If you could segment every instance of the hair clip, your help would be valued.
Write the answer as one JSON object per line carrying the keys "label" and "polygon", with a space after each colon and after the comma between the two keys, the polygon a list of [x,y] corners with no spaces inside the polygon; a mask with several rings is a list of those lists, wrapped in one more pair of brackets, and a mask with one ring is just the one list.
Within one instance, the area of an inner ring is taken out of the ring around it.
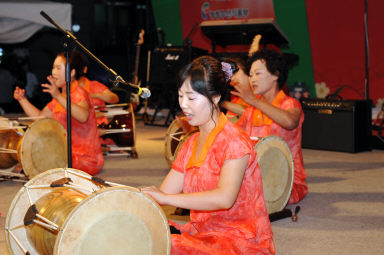
{"label": "hair clip", "polygon": [[226,77],[226,81],[229,81],[231,78],[233,74],[233,72],[230,64],[225,62],[221,62],[222,68],[222,69],[224,72]]}

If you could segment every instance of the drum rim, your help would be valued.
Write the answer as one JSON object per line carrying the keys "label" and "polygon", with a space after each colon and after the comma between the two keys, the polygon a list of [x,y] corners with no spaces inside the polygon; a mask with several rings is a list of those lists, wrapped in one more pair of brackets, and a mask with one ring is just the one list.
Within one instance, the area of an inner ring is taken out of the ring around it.
{"label": "drum rim", "polygon": [[[172,165],[173,160],[169,157],[166,156],[172,154],[171,147],[171,141],[174,139],[170,136],[175,133],[176,133],[177,130],[181,129],[180,125],[178,123],[177,119],[174,119],[168,128],[166,133],[165,140],[164,148],[165,156],[166,161],[168,165],[168,167],[171,167]],[[176,126],[176,130],[175,128]]]}
{"label": "drum rim", "polygon": [[111,192],[121,192],[125,191],[132,192],[149,202],[158,209],[159,214],[161,218],[162,223],[167,233],[167,242],[166,246],[167,254],[170,254],[171,248],[170,228],[169,227],[168,220],[164,211],[158,203],[154,201],[151,197],[141,192],[136,188],[128,186],[119,186],[117,187],[110,187],[98,190],[85,198],[69,213],[65,220],[57,237],[55,244],[54,250],[54,254],[61,254],[60,249],[63,239],[66,238],[65,233],[70,231],[70,225],[76,215],[81,212],[88,203],[99,196],[104,193]]}
{"label": "drum rim", "polygon": [[[283,210],[286,206],[289,200],[292,190],[294,179],[294,163],[293,159],[292,154],[288,145],[281,137],[274,135],[264,137],[260,138],[254,147],[258,155],[259,148],[271,140],[279,141],[279,142],[284,148],[288,154],[288,155],[283,152],[284,156],[288,157],[287,161],[289,166],[288,173],[288,181],[287,179],[288,184],[286,188],[280,198],[275,201],[270,201],[265,198],[265,203],[269,214]],[[260,158],[257,156],[258,163]],[[260,172],[262,170],[259,164]],[[282,148],[277,148],[280,149]],[[265,191],[264,194],[265,196]]]}
{"label": "drum rim", "polygon": [[[25,174],[29,178],[37,176],[40,172],[36,171],[38,170],[33,167],[30,167],[28,162],[33,160],[31,160],[32,157],[28,151],[30,151],[31,150],[30,143],[27,143],[31,132],[38,127],[45,124],[48,122],[52,123],[52,125],[56,125],[54,126],[60,130],[57,131],[61,132],[62,138],[63,139],[65,148],[64,149],[65,153],[67,150],[67,142],[66,140],[67,132],[66,130],[60,122],[52,118],[42,118],[44,119],[39,119],[32,123],[33,124],[29,127],[28,127],[23,136],[19,153],[19,158]],[[64,155],[65,159],[64,158],[66,166],[62,166],[62,167],[66,167],[68,163],[66,155]],[[60,168],[60,167],[56,167],[56,168]],[[46,171],[45,169],[43,172]],[[49,170],[51,169],[46,169]]]}

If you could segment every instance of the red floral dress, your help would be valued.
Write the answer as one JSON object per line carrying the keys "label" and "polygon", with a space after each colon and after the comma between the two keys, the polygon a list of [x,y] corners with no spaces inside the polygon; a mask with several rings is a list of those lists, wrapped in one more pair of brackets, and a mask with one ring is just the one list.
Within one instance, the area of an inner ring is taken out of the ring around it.
{"label": "red floral dress", "polygon": [[299,126],[292,130],[287,130],[271,120],[268,116],[264,115],[261,111],[254,107],[248,107],[236,124],[252,137],[264,137],[272,135],[276,135],[285,140],[289,147],[294,161],[294,182],[290,198],[287,204],[293,204],[298,202],[306,196],[308,189],[306,182],[306,172],[305,174],[303,159],[301,146],[302,136],[302,124],[304,120],[304,115],[299,101],[286,95],[283,91],[280,91],[272,104],[279,108],[286,110],[293,108],[299,108],[301,113]]}
{"label": "red floral dress", "polygon": [[190,223],[182,225],[171,222],[169,223],[181,231],[180,235],[172,234],[172,247],[171,254],[237,254],[275,254],[273,235],[265,204],[261,176],[252,142],[244,132],[228,121],[222,113],[218,124],[210,133],[197,160],[195,156],[196,143],[199,132],[191,136],[182,146],[173,164],[172,168],[184,174],[184,193],[200,192],[213,189],[217,186],[220,176],[221,168],[226,160],[237,159],[250,154],[250,158],[238,196],[234,204],[230,209],[224,210],[204,211],[190,210]]}
{"label": "red floral dress", "polygon": [[[99,139],[94,109],[88,94],[84,89],[79,86],[71,86],[71,103],[78,103],[85,100],[89,105],[89,111],[90,109],[88,120],[84,123],[79,122],[75,118],[71,117],[72,151],[72,167],[86,172],[92,175],[96,174],[103,168],[104,160]],[[53,118],[57,120],[67,129],[67,110],[54,98],[47,106],[49,110],[53,113]]]}

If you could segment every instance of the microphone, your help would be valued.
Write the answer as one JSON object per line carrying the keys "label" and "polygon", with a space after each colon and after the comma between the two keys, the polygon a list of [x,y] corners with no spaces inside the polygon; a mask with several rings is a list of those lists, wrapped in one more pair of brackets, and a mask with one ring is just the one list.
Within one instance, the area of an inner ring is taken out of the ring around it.
{"label": "microphone", "polygon": [[126,88],[131,92],[136,94],[142,98],[145,99],[150,97],[151,95],[151,94],[150,90],[146,88],[142,88],[138,85],[131,83],[126,82],[119,76],[118,76],[113,83],[114,88],[115,87],[118,87],[118,83],[122,83],[129,86],[127,86],[123,87]]}
{"label": "microphone", "polygon": [[149,89],[145,88],[141,88],[141,92],[142,93],[138,94],[141,98],[145,99],[150,97],[151,95],[151,93]]}

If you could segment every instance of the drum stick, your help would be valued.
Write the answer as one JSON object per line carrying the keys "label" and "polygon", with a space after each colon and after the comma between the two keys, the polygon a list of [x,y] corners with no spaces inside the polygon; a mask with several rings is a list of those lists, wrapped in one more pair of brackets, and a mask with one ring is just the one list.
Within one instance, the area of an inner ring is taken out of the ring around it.
{"label": "drum stick", "polygon": [[4,174],[5,176],[18,177],[25,177],[25,176],[24,174],[9,172],[2,170],[0,170],[0,174]]}
{"label": "drum stick", "polygon": [[103,117],[103,116],[107,117],[111,116],[120,115],[128,114],[130,112],[125,110],[109,111],[101,111],[97,110],[96,113],[97,111],[97,117]]}
{"label": "drum stick", "polygon": [[48,118],[45,116],[34,116],[28,117],[29,116],[25,117],[19,117],[15,119],[18,120],[32,120],[41,119]]}
{"label": "drum stick", "polygon": [[133,131],[130,129],[106,129],[105,132],[105,134],[109,134],[120,133],[128,133]]}
{"label": "drum stick", "polygon": [[5,130],[20,129],[27,128],[27,126],[3,126],[5,127],[0,127],[0,130]]}
{"label": "drum stick", "polygon": [[127,106],[130,104],[128,103],[124,103],[120,104],[114,104],[102,106],[97,106],[93,107],[96,109],[101,108],[111,108],[116,107]]}
{"label": "drum stick", "polygon": [[289,209],[283,209],[283,210],[269,214],[269,218],[271,222],[285,218],[291,217],[292,215],[292,211]]}
{"label": "drum stick", "polygon": [[0,148],[0,153],[18,153],[17,150],[7,149],[4,148]]}

